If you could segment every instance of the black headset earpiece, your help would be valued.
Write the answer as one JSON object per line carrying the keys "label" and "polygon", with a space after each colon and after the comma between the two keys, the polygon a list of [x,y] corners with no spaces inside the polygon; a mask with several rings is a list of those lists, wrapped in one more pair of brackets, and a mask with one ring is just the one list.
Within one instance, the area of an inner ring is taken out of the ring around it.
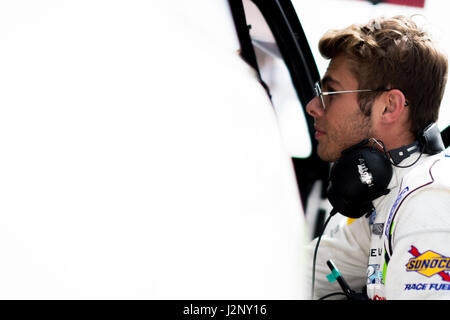
{"label": "black headset earpiece", "polygon": [[366,139],[354,146],[343,151],[341,157],[331,167],[327,197],[333,207],[334,211],[350,218],[359,218],[366,214],[371,213],[373,209],[372,200],[389,193],[388,185],[391,179],[393,170],[390,161],[385,153],[374,147],[367,146],[369,140]]}

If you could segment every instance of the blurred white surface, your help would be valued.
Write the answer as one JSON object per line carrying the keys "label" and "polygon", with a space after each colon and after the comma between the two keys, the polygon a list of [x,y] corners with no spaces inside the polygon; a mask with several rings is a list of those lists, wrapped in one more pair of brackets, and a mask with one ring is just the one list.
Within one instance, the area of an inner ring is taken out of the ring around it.
{"label": "blurred white surface", "polygon": [[283,147],[272,107],[249,67],[236,56],[238,46],[226,3],[170,1],[170,5],[162,1],[27,1],[0,3],[0,150],[0,277],[0,299],[296,299],[304,297],[302,288],[303,262],[301,247],[305,239],[302,210],[290,161]]}

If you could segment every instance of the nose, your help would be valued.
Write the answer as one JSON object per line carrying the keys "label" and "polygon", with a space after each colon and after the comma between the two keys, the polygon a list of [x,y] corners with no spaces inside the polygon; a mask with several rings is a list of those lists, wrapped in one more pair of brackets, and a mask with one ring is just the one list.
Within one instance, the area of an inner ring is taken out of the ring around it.
{"label": "nose", "polygon": [[323,115],[324,111],[322,104],[320,100],[320,97],[315,97],[307,104],[306,109],[307,113],[313,117],[315,118],[320,117]]}

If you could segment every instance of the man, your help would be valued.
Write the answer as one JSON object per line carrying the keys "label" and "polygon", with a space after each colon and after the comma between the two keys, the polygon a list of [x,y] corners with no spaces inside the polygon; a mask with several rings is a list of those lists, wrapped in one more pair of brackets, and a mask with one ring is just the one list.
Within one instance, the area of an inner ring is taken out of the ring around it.
{"label": "man", "polygon": [[[319,244],[315,265],[314,288],[314,300],[342,290],[332,277],[325,277],[331,272],[325,261],[332,260],[345,280],[354,291],[365,291],[370,299],[450,299],[450,159],[444,153],[439,133],[432,138],[435,144],[442,146],[433,152],[428,152],[422,136],[422,130],[437,120],[447,78],[448,59],[434,44],[427,33],[419,28],[411,19],[401,16],[388,19],[384,18],[375,19],[364,25],[353,25],[342,30],[328,31],[319,42],[319,48],[322,55],[331,61],[315,98],[307,105],[307,111],[314,118],[319,157],[333,163],[342,156],[342,152],[365,139],[377,140],[372,146],[383,150],[392,165],[392,176],[387,187],[388,193],[371,201],[375,210],[356,220],[346,219],[332,232],[326,231]],[[410,155],[400,150],[404,145],[413,150]],[[311,258],[317,243],[316,239],[310,245]],[[394,154],[399,156],[397,163]],[[415,141],[422,141],[419,146]]]}

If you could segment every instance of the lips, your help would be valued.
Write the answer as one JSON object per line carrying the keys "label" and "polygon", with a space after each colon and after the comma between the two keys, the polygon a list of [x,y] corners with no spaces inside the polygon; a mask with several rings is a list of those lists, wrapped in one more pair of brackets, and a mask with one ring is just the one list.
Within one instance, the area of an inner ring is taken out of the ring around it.
{"label": "lips", "polygon": [[316,139],[326,134],[327,133],[316,126],[314,126],[315,132],[315,137]]}

